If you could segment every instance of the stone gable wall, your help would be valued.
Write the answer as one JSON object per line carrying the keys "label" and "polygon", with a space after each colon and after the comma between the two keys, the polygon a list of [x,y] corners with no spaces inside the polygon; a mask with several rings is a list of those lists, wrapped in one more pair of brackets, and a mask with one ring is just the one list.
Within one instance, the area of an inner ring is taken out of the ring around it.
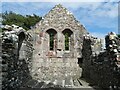
{"label": "stone gable wall", "polygon": [[[66,29],[70,29],[73,32],[71,40],[72,41],[71,45],[72,49],[70,53],[72,54],[68,56],[75,57],[81,57],[81,53],[79,52],[81,49],[82,43],[83,39],[82,41],[83,34],[86,34],[87,32],[85,28],[85,27],[78,22],[74,17],[67,9],[60,5],[56,5],[52,10],[48,12],[49,13],[45,15],[41,21],[37,24],[36,25],[34,30],[36,30],[34,31],[38,33],[36,35],[37,37],[36,42],[38,43],[39,47],[39,51],[40,50],[44,51],[40,53],[41,56],[46,57],[46,55],[44,54],[48,53],[49,49],[48,39],[49,35],[46,34],[46,31],[50,29],[54,29],[57,33],[57,44],[56,42],[57,49],[61,49],[64,50],[64,36],[62,32],[62,31]],[[57,50],[58,54],[64,54],[66,52],[62,51]],[[55,54],[57,55],[53,55],[56,56],[58,56],[59,58],[59,55]],[[74,51],[74,55],[72,55],[73,53]],[[42,49],[40,49],[41,46]],[[61,55],[60,56],[63,56]]]}
{"label": "stone gable wall", "polygon": [[[83,34],[86,34],[87,32],[86,30],[75,18],[67,9],[60,5],[56,5],[53,9],[46,14],[40,22],[36,24],[35,28],[33,30],[34,35],[33,36],[34,41],[33,46],[35,50],[33,52],[33,58],[32,67],[33,65],[32,71],[31,73],[33,78],[41,80],[47,79],[45,80],[51,80],[53,77],[54,81],[56,77],[57,79],[61,78],[65,78],[66,76],[64,75],[68,75],[70,78],[75,77],[73,73],[74,71],[76,75],[76,79],[79,78],[79,77],[81,70],[78,65],[78,58],[82,55],[80,51],[81,51],[82,47],[82,41]],[[56,40],[55,47],[56,47],[54,51],[49,50],[49,35],[46,31],[50,29],[54,29],[56,33]],[[71,37],[69,38],[71,39],[70,44],[70,49],[69,51],[65,51],[65,47],[63,30],[64,30],[69,28],[72,33]],[[44,70],[44,72],[41,72],[40,68]],[[56,72],[56,76],[52,75]],[[47,65],[51,67],[44,69],[48,66]],[[69,75],[69,73],[70,72],[73,74]],[[47,75],[50,74],[51,76]],[[60,60],[61,62],[61,63],[59,62]],[[72,64],[71,62],[72,60]],[[65,71],[66,69],[66,73]]]}
{"label": "stone gable wall", "polygon": [[75,18],[72,13],[67,10],[67,9],[60,5],[56,5],[49,13],[44,16],[42,20],[37,24],[39,25],[38,28],[39,30],[44,32],[50,28],[52,28],[58,31],[62,31],[67,28],[68,28],[74,32],[76,30],[80,30],[81,31],[81,35],[82,34],[87,32],[83,26],[83,25],[80,24]]}

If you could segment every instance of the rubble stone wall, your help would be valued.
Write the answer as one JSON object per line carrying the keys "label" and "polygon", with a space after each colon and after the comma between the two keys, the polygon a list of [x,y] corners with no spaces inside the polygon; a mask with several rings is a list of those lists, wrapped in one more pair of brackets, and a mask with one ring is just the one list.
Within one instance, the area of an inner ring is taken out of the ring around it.
{"label": "rubble stone wall", "polygon": [[[29,81],[30,77],[38,81],[40,80],[43,81],[52,81],[59,80],[64,80],[68,78],[67,82],[70,82],[70,79],[73,78],[77,79],[81,76],[81,72],[83,77],[92,79],[98,86],[103,87],[115,86],[119,86],[120,80],[120,39],[113,33],[112,33],[105,38],[106,40],[106,49],[107,50],[103,51],[102,50],[101,40],[88,35],[88,34],[84,26],[79,23],[70,12],[60,5],[56,5],[49,13],[45,15],[43,19],[37,24],[34,29],[27,32],[26,32],[22,29],[17,26],[14,25],[13,27],[7,25],[8,29],[5,29],[2,35],[2,75],[2,79],[3,89],[9,88],[16,88],[20,86],[26,82],[24,81]],[[49,36],[47,32],[48,29],[53,29],[56,33],[54,41],[55,43],[54,48],[51,52],[50,48],[49,41]],[[63,33],[67,28],[68,32],[72,32],[71,37],[69,37],[70,41],[69,43],[70,45],[70,50],[65,50],[65,39]],[[79,62],[79,67],[78,65]]]}
{"label": "rubble stone wall", "polygon": [[[76,79],[77,78],[81,77],[80,76],[81,68],[79,68],[78,63],[78,58],[80,58],[82,54],[81,55],[82,43],[83,39],[82,41],[83,34],[86,34],[87,32],[87,31],[82,24],[79,23],[75,18],[71,12],[70,12],[65,8],[61,5],[56,5],[53,9],[48,12],[38,24],[36,24],[35,28],[32,30],[34,34],[33,37],[34,41],[33,46],[35,50],[33,52],[33,56],[32,69],[31,73],[32,77],[37,79],[38,80],[42,80],[46,77],[47,77],[46,80],[48,79],[48,80],[53,78],[53,79],[57,78],[57,79],[67,77],[64,75],[68,75],[72,77],[71,78],[75,76],[73,73],[76,74]],[[54,41],[54,49],[52,50],[50,50],[50,37],[49,32],[55,32]],[[70,33],[69,42],[69,50],[65,50],[65,37],[64,32],[66,32]],[[43,73],[40,69],[44,70]],[[52,75],[56,73],[56,76]],[[36,74],[37,72],[37,76],[35,76]],[[78,73],[79,73],[79,77],[78,77]],[[50,76],[48,75],[49,73],[50,75]],[[71,71],[71,75],[70,73]],[[50,30],[52,31],[49,31]],[[46,68],[47,67],[49,68]]]}
{"label": "rubble stone wall", "polygon": [[[93,43],[94,39],[95,38],[85,36],[84,40],[83,41],[83,48],[82,52],[83,58],[82,56],[83,60],[82,58],[83,61],[82,66],[83,71],[82,73],[82,77],[91,79],[92,81],[93,79],[94,84],[95,84],[101,87],[106,88],[110,87],[111,85],[112,87],[117,86],[118,88],[120,81],[120,56],[119,56],[120,54],[119,49],[120,43],[120,39],[116,36],[115,38],[111,39],[108,37],[111,35],[107,35],[105,39],[106,39],[106,50],[102,51],[101,50],[98,52],[94,51],[92,47],[95,47],[95,43]],[[113,42],[114,41],[116,42]],[[112,42],[114,43],[111,43]]]}
{"label": "rubble stone wall", "polygon": [[75,78],[73,79],[77,78],[75,79],[79,78],[82,71],[82,70],[80,67],[79,69],[78,62],[77,58],[43,58],[45,59],[40,59],[36,61],[37,62],[33,64],[35,64],[33,68],[34,68],[34,71],[32,73],[33,75],[31,76],[35,76],[33,78],[37,80],[46,81],[50,81],[61,80],[65,80],[65,78],[70,78],[68,79]]}
{"label": "rubble stone wall", "polygon": [[[28,80],[31,78],[30,73],[29,73],[31,65],[30,63],[32,56],[32,48],[33,48],[31,44],[30,45],[31,41],[31,37],[23,30],[12,28],[13,29],[9,31],[9,28],[8,30],[4,29],[4,32],[2,34],[2,56],[1,54],[2,60],[2,89],[6,90],[10,89],[14,89],[18,88]],[[20,38],[22,37],[23,39]]]}
{"label": "rubble stone wall", "polygon": [[[36,41],[39,45],[39,47],[42,47],[38,49],[41,50],[41,54],[39,54],[43,57],[46,57],[46,54],[48,54],[50,50],[49,49],[49,35],[45,32],[49,30],[49,29],[53,29],[56,33],[56,47],[54,51],[56,51],[53,54],[54,56],[61,57],[61,55],[59,56],[60,52],[62,54],[66,53],[63,51],[65,51],[64,42],[64,37],[63,32],[65,29],[69,29],[72,33],[70,43],[71,51],[70,49],[70,54],[73,54],[69,56],[72,57],[81,57],[81,53],[80,52],[82,44],[83,39],[82,41],[83,34],[86,34],[87,32],[87,31],[83,25],[79,22],[76,19],[71,12],[70,12],[65,8],[61,5],[56,5],[55,7],[48,12],[38,24],[36,24],[35,28],[32,30],[37,33],[37,36]],[[66,56],[68,56],[67,54]]]}

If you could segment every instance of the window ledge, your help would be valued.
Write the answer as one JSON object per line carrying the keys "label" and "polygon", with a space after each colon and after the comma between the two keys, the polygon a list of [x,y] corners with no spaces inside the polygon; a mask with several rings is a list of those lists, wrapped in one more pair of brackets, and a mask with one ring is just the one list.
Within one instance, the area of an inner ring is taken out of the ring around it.
{"label": "window ledge", "polygon": [[70,53],[70,51],[63,51],[66,53]]}

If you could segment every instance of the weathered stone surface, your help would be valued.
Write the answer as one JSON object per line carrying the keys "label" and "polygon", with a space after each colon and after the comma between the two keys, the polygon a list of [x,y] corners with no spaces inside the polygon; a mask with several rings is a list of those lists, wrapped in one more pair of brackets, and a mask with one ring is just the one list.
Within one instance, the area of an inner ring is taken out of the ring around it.
{"label": "weathered stone surface", "polygon": [[[82,77],[91,79],[94,83],[92,83],[94,87],[95,84],[96,85],[103,88],[104,87],[120,87],[119,82],[120,84],[120,38],[119,38],[113,33],[112,32],[107,35],[105,39],[106,43],[106,50],[102,51],[102,42],[101,40],[89,35],[83,26],[76,20],[72,14],[63,7],[60,5],[56,5],[49,13],[45,15],[43,19],[37,24],[33,30],[26,31],[19,27],[15,25],[10,26],[8,25],[5,26],[5,30],[2,35],[2,41],[1,39],[2,47],[2,54],[0,54],[2,59],[0,62],[2,63],[2,85],[4,90],[20,88],[20,89],[33,88],[51,89],[56,90],[63,88],[67,87],[71,88],[72,87],[86,88],[89,87],[89,84],[79,79],[82,73]],[[53,50],[50,50],[49,41],[50,43],[49,37],[50,33],[49,29],[50,30],[55,33],[54,40],[54,45]],[[65,37],[64,33],[69,31],[69,50],[65,50]]]}
{"label": "weathered stone surface", "polygon": [[[66,75],[69,77],[79,78],[81,76],[80,74],[82,71],[81,67],[80,69],[78,63],[78,58],[82,56],[81,51],[82,40],[83,34],[86,34],[87,32],[85,28],[81,25],[69,11],[61,5],[57,5],[43,17],[43,19],[37,24],[33,30],[34,31],[30,33],[34,33],[33,36],[34,41],[33,42],[33,46],[35,50],[33,52],[32,71],[31,73],[33,78],[37,80],[51,80],[59,79],[64,79],[66,78],[65,74]],[[50,50],[50,37],[49,33],[52,32],[56,33],[55,34],[54,39],[54,49],[52,50]],[[65,35],[64,35],[67,31],[69,34],[69,50],[65,50]]]}
{"label": "weathered stone surface", "polygon": [[117,36],[117,35],[111,32],[110,34],[106,36],[105,41],[106,39],[106,50],[104,51],[100,51],[100,49],[97,53],[95,49],[95,52],[92,47],[95,47],[94,39],[89,36],[88,38],[86,35],[83,41],[83,48],[82,53],[83,57],[81,58],[83,58],[83,62],[82,66],[83,70],[82,76],[86,78],[88,78],[94,81],[94,84],[96,84],[100,87],[105,88],[109,88],[111,85],[112,87],[115,86],[120,87],[119,83],[120,81],[120,74],[119,59],[120,61],[119,56],[120,54],[118,46],[120,45],[118,42],[120,42],[120,40]]}
{"label": "weathered stone surface", "polygon": [[[26,32],[21,28],[17,29],[19,28],[11,27],[11,30],[8,29],[8,31],[6,30],[6,26],[3,30],[5,29],[5,30],[2,34],[2,62],[2,89],[6,90],[11,89],[19,88],[24,82],[25,81],[29,79],[27,78],[30,78],[29,70],[28,66],[31,64],[28,65],[28,61],[26,60],[31,60],[28,58],[31,58],[32,54],[32,46],[30,46],[28,43],[26,47],[30,49],[28,49],[27,50],[29,53],[30,54],[24,53],[25,49],[21,48],[21,45],[23,48],[25,44],[23,43],[27,43],[28,38]],[[25,36],[26,33],[26,38]],[[31,49],[30,48],[29,47],[31,47]],[[26,59],[27,58],[29,59]]]}

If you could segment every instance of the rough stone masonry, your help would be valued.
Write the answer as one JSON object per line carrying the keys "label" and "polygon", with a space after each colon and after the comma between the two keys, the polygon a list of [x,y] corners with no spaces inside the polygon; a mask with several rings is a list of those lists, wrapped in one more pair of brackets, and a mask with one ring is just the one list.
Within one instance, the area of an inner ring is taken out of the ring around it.
{"label": "rough stone masonry", "polygon": [[[95,82],[93,83],[100,87],[119,87],[120,79],[120,43],[120,38],[119,38],[113,33],[112,32],[105,38],[106,42],[106,50],[104,51],[102,50],[101,39],[98,39],[89,35],[85,28],[80,24],[68,10],[60,5],[56,5],[48,14],[46,14],[40,22],[36,24],[33,30],[26,31],[22,28],[18,26],[14,25],[11,26],[7,25],[3,28],[2,39],[2,56],[1,54],[2,60],[2,88],[8,90],[9,88],[16,89],[20,87],[33,88],[41,88],[41,87],[45,88],[50,86],[53,87],[67,87],[78,86],[78,85],[75,80],[80,78],[82,73],[82,77],[92,79],[90,80]],[[56,86],[57,83],[60,86]],[[52,83],[49,82],[54,82]]]}
{"label": "rough stone masonry", "polygon": [[32,40],[28,33],[22,28],[18,26],[14,25],[11,26],[7,25],[3,28],[4,33],[3,31],[2,36],[2,56],[1,54],[2,60],[2,88],[3,90],[14,89],[19,87],[23,84],[25,84],[25,81],[30,79],[31,77],[29,71],[31,67],[30,64],[31,66],[31,59],[32,55],[33,47],[31,43]]}
{"label": "rough stone masonry", "polygon": [[116,88],[116,90],[120,89],[120,39],[115,33],[111,32],[105,37],[106,49],[101,51],[102,50],[95,50],[95,46],[96,42],[95,44],[96,39],[93,37],[89,36],[85,36],[83,40],[82,59],[81,57],[82,63],[80,63],[81,66],[83,70],[82,75],[82,77],[91,79],[91,80],[94,86],[95,85],[96,85],[103,88]]}
{"label": "rough stone masonry", "polygon": [[[80,58],[82,54],[81,53],[82,43],[83,39],[82,41],[83,34],[86,34],[87,32],[85,28],[80,24],[68,10],[61,5],[59,5],[61,4],[57,5],[43,17],[43,19],[34,27],[36,28],[31,31],[34,31],[30,33],[34,35],[32,35],[34,40],[33,45],[34,49],[33,54],[32,69],[31,74],[34,79],[43,81],[45,80],[49,81],[62,80],[71,85],[70,82],[71,84],[70,80],[73,78],[79,78],[82,70],[79,67],[78,62],[78,58]],[[68,34],[68,46],[66,49],[66,41],[65,43],[66,38],[65,34]],[[51,38],[52,38],[51,34],[53,34],[53,45],[51,45]],[[62,82],[61,83],[62,85]]]}
{"label": "rough stone masonry", "polygon": [[[15,25],[10,26],[6,25],[4,29],[2,45],[3,45],[3,53],[2,57],[4,62],[5,60],[6,67],[10,67],[5,71],[6,75],[4,77],[8,80],[3,80],[3,84],[5,85],[9,85],[11,87],[15,87],[15,82],[19,82],[19,86],[23,84],[23,79],[25,79],[28,75],[28,77],[38,81],[52,81],[50,82],[58,83],[58,85],[67,86],[73,86],[73,80],[74,80],[78,79],[81,75],[82,70],[83,69],[79,68],[78,62],[78,58],[82,57],[81,56],[82,40],[83,34],[86,34],[87,32],[84,27],[80,24],[68,10],[61,5],[56,5],[49,13],[44,16],[42,20],[38,23],[36,25],[34,29],[27,32],[25,32],[22,28]],[[51,46],[51,38],[53,38],[52,41],[53,44]],[[7,47],[9,46],[10,43],[12,47]],[[7,75],[9,71],[10,71],[9,75]],[[67,42],[65,41],[67,38]],[[9,51],[11,52],[13,53],[9,53]],[[9,83],[7,82],[9,79]],[[9,60],[11,63],[10,65]],[[11,56],[11,60],[8,59],[10,59]]]}

